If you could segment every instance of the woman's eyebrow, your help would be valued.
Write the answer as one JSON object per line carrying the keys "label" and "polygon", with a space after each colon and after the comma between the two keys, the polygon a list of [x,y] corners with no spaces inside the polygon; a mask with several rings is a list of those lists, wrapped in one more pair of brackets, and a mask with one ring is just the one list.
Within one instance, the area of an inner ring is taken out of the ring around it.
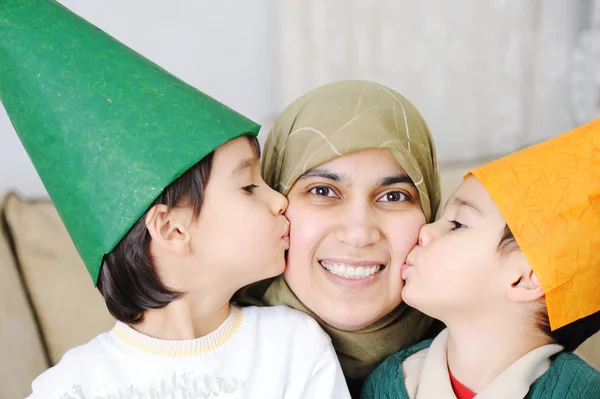
{"label": "woman's eyebrow", "polygon": [[376,182],[376,186],[381,187],[389,186],[392,185],[400,183],[408,183],[414,186],[414,184],[411,178],[405,173],[403,173],[392,176],[385,177]]}
{"label": "woman's eyebrow", "polygon": [[350,185],[350,180],[347,176],[322,168],[317,167],[309,170],[299,177],[299,179],[306,179],[316,177],[341,183],[346,185]]}

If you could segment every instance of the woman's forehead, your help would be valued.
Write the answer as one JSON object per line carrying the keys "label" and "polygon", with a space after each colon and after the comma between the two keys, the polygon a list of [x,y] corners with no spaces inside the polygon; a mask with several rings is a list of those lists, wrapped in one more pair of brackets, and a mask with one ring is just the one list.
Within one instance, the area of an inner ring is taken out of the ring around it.
{"label": "woman's forehead", "polygon": [[371,184],[380,186],[398,183],[413,183],[405,170],[398,162],[389,149],[369,149],[341,156],[310,169],[300,176],[299,180],[304,180],[318,178],[338,182],[346,185],[350,185],[356,182],[370,182]]}

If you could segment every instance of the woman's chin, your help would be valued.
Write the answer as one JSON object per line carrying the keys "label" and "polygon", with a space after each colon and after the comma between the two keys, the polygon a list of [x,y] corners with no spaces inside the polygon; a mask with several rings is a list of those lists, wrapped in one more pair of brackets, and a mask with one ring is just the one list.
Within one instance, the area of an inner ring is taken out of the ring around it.
{"label": "woman's chin", "polygon": [[378,309],[360,311],[359,309],[353,308],[340,307],[330,308],[336,311],[328,311],[321,314],[316,313],[325,323],[337,329],[345,331],[356,331],[364,328],[370,326],[375,323],[389,312],[383,312]]}

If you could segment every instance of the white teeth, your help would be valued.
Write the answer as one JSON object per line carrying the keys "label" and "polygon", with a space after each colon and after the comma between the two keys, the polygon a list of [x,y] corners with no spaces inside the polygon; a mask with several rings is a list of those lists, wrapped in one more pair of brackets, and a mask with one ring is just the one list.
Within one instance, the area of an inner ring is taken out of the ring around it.
{"label": "white teeth", "polygon": [[352,279],[361,279],[366,278],[373,275],[380,270],[381,266],[380,265],[368,266],[366,267],[362,266],[356,267],[340,263],[320,262],[323,267],[330,272],[334,274],[345,278]]}

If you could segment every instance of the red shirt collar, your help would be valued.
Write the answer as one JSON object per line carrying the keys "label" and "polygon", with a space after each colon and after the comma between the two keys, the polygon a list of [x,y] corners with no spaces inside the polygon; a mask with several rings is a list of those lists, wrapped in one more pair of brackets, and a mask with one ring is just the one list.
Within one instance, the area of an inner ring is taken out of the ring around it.
{"label": "red shirt collar", "polygon": [[457,380],[450,371],[448,371],[452,387],[457,399],[471,399],[475,398],[476,394]]}

